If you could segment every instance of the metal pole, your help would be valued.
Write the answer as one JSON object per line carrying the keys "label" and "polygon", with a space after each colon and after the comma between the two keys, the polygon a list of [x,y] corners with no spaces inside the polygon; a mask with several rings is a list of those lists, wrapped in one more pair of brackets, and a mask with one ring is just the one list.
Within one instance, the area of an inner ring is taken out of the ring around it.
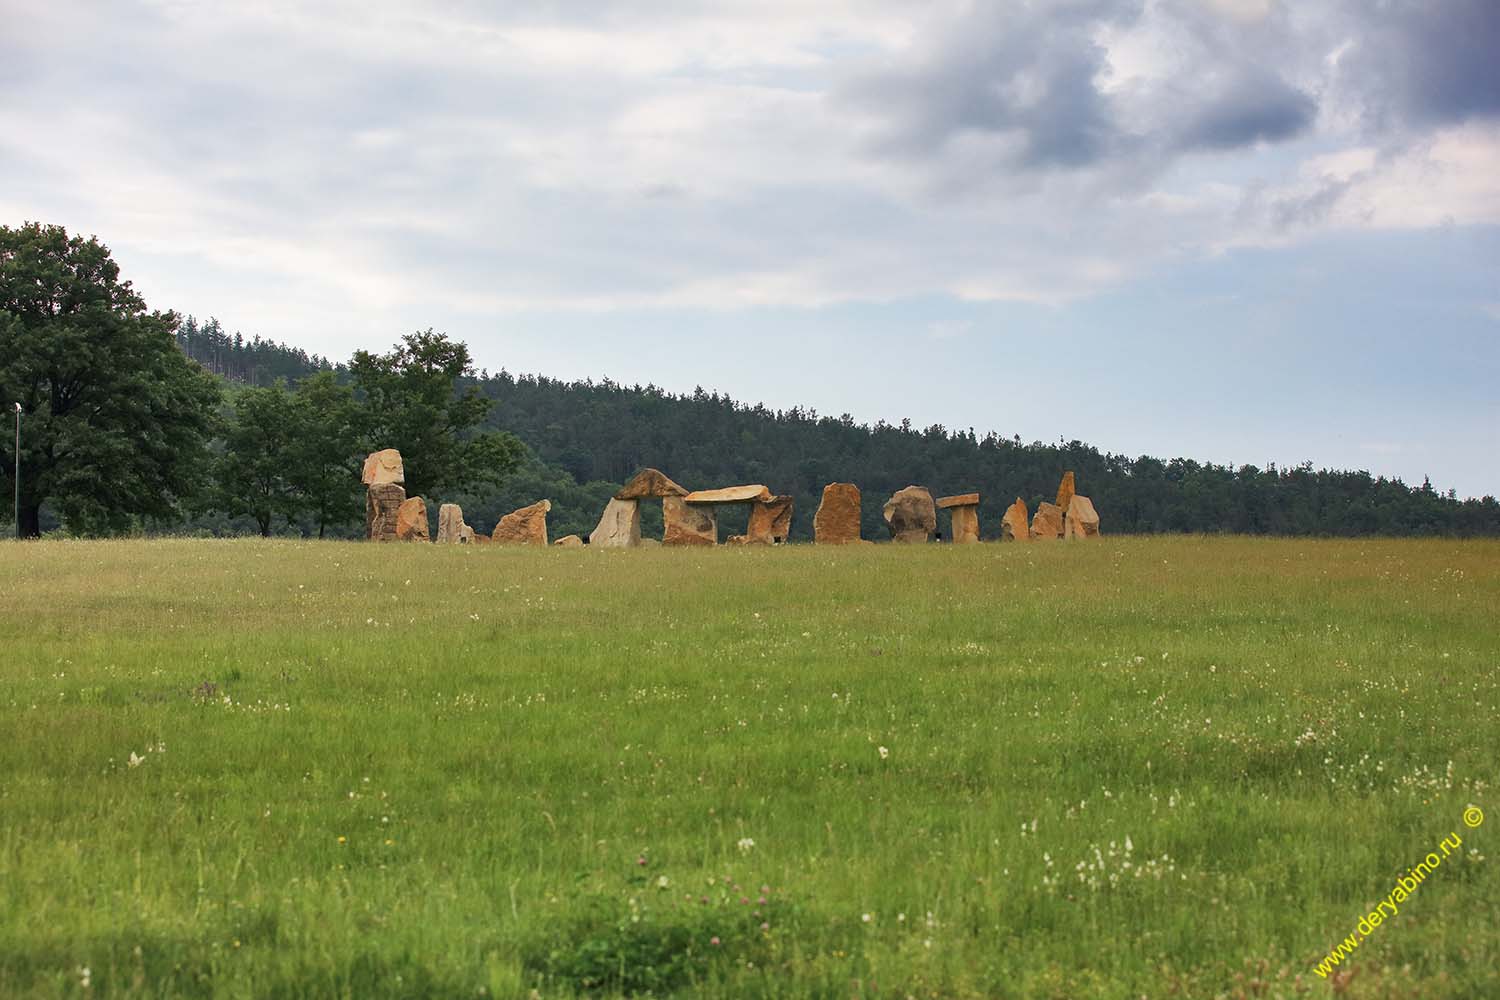
{"label": "metal pole", "polygon": [[14,405],[15,421],[15,454],[13,515],[15,520],[16,539],[21,539],[21,523],[19,519],[20,456],[20,426],[22,407],[17,401]]}

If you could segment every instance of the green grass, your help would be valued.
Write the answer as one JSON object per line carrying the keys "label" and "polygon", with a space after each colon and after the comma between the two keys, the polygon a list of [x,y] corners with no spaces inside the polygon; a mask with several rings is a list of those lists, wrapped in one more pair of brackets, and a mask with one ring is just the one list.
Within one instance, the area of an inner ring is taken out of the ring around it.
{"label": "green grass", "polygon": [[[297,997],[651,995],[793,997],[1500,997],[1500,799],[1500,543],[1105,538],[1097,543],[603,552],[244,541],[0,544],[0,996]],[[1412,865],[1453,831],[1464,843],[1340,968],[1337,988],[1312,970]],[[1469,830],[1460,819],[1470,803],[1489,810],[1489,824]]]}

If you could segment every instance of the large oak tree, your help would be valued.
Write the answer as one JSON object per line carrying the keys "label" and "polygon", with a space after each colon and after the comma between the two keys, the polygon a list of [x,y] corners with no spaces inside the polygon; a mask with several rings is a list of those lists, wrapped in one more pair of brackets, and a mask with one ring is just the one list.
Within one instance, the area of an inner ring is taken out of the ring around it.
{"label": "large oak tree", "polygon": [[[215,380],[183,355],[174,342],[175,314],[150,310],[120,273],[107,247],[92,238],[70,237],[63,227],[28,223],[13,229],[0,226],[0,400],[22,404],[19,530],[24,537],[39,535],[41,505],[47,501],[70,530],[93,533],[124,529],[138,518],[176,515],[184,499],[200,493],[210,466],[206,448],[213,430],[219,390]],[[0,464],[7,495],[13,487],[13,447],[9,433],[0,444]]]}

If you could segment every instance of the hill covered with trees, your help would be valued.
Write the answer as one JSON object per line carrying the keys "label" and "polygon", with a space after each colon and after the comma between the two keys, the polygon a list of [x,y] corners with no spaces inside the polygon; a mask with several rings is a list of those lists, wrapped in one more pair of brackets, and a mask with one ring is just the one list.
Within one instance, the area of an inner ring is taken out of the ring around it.
{"label": "hill covered with trees", "polygon": [[[570,382],[503,371],[457,381],[492,402],[483,427],[512,432],[527,446],[519,467],[497,487],[428,499],[461,502],[471,523],[486,529],[507,511],[544,497],[551,499],[553,535],[589,532],[612,492],[641,466],[656,466],[690,489],[754,481],[797,497],[792,538],[806,541],[823,486],[832,481],[855,482],[865,494],[864,529],[867,538],[885,538],[879,507],[892,492],[911,483],[926,485],[936,494],[978,491],[983,495],[982,526],[988,538],[997,530],[1000,512],[1019,495],[1033,510],[1039,501],[1053,499],[1062,471],[1074,469],[1081,491],[1093,499],[1108,533],[1208,532],[1344,536],[1467,536],[1500,534],[1500,504],[1492,497],[1462,500],[1425,482],[1417,486],[1360,471],[1242,466],[1106,453],[1080,441],[1047,443],[935,426],[917,429],[907,421],[869,425],[804,409],[774,410],[701,389],[689,394],[672,394],[652,385],[625,386],[610,380]],[[294,380],[331,368],[346,378],[347,369],[284,346],[258,340],[264,366]],[[660,533],[659,511],[645,505],[643,531]],[[732,513],[721,520],[723,536],[742,529]]]}
{"label": "hill covered with trees", "polygon": [[[360,463],[367,451],[393,446],[404,453],[409,494],[424,496],[433,515],[442,502],[459,502],[472,526],[488,531],[503,514],[547,497],[553,536],[591,531],[610,496],[640,467],[655,466],[691,489],[759,482],[796,498],[791,539],[808,540],[823,486],[852,481],[864,491],[863,533],[873,539],[886,537],[880,510],[887,496],[912,483],[940,494],[979,492],[986,537],[994,537],[1001,512],[1018,496],[1031,508],[1052,499],[1063,471],[1075,471],[1079,491],[1092,498],[1107,533],[1209,532],[1344,536],[1500,536],[1500,505],[1493,496],[1470,500],[1359,471],[1219,465],[1105,453],[1083,442],[1027,443],[994,431],[858,422],[805,409],[775,410],[698,388],[689,395],[604,379],[574,382],[475,370],[466,345],[429,329],[406,335],[386,354],[357,351],[347,365],[263,338],[227,334],[220,322],[149,310],[96,237],[70,236],[61,226],[0,226],[0,399],[17,401],[24,429],[18,458],[11,439],[0,434],[0,490],[18,489],[21,534],[146,532],[354,537],[362,532]],[[743,533],[747,510],[720,516],[721,534]],[[642,530],[660,533],[660,508],[647,504]]]}

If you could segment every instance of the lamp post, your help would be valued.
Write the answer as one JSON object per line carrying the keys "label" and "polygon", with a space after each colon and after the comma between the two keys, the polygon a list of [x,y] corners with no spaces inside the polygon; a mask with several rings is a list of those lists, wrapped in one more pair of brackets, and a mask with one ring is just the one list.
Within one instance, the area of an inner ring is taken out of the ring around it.
{"label": "lamp post", "polygon": [[15,453],[13,513],[15,521],[16,539],[21,539],[21,524],[19,520],[20,457],[20,426],[22,407],[20,402],[14,402],[15,424]]}

